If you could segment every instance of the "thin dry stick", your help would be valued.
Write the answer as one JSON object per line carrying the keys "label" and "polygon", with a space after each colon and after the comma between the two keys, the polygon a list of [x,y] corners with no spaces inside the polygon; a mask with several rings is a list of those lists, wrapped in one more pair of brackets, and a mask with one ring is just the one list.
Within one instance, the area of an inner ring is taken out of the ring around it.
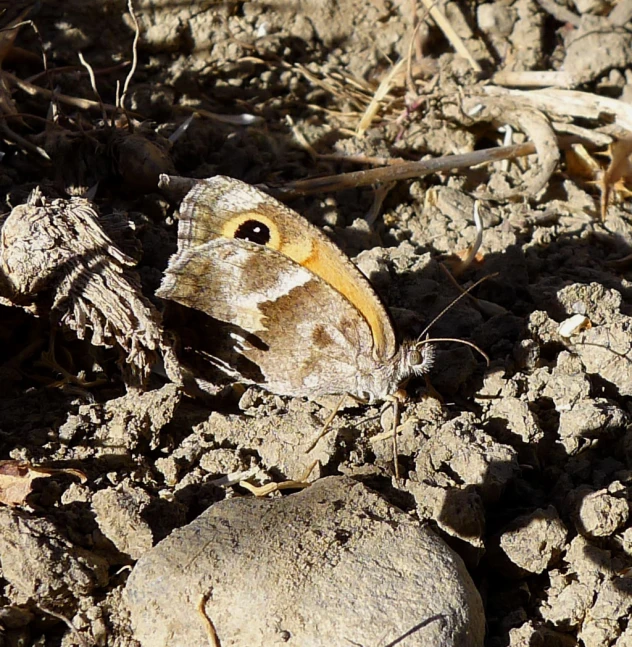
{"label": "thin dry stick", "polygon": [[[81,66],[73,65],[63,66],[50,69],[46,69],[26,79],[27,82],[34,83],[43,77],[64,73],[73,72],[78,72],[82,75],[88,74],[86,71],[81,69]],[[110,67],[97,69],[94,73],[96,75],[103,75],[118,71],[130,65],[130,61],[126,61]]]}
{"label": "thin dry stick", "polygon": [[295,181],[275,190],[283,199],[300,195],[341,190],[380,183],[417,178],[430,174],[475,166],[480,164],[498,161],[509,158],[527,156],[536,152],[535,145],[530,142],[506,147],[498,147],[457,155],[450,155],[423,161],[403,163],[386,167]]}
{"label": "thin dry stick", "polygon": [[[411,4],[413,24],[413,37],[411,41],[411,49],[414,44],[417,61],[421,61],[423,54],[420,39],[418,39],[418,32],[421,25],[425,19],[427,13],[422,17],[417,16],[417,0],[411,0]],[[409,58],[411,54],[411,50],[409,49]],[[409,69],[410,67],[410,59],[409,61]]]}
{"label": "thin dry stick", "polygon": [[319,461],[315,460],[306,468],[298,480],[292,480],[284,481],[279,483],[275,482],[270,483],[260,486],[256,486],[244,480],[238,483],[257,497],[263,497],[275,492],[287,489],[304,489],[312,485],[307,480],[315,467]]}
{"label": "thin dry stick", "polygon": [[466,256],[452,271],[453,276],[457,277],[460,275],[469,267],[476,257],[482,244],[484,229],[482,220],[479,211],[480,201],[476,200],[474,204],[473,217],[476,229],[476,238],[468,248]]}
{"label": "thin dry stick", "polygon": [[402,59],[395,65],[394,65],[389,73],[381,82],[372,97],[357,127],[356,132],[356,137],[362,137],[371,124],[379,109],[381,101],[387,96],[393,84],[393,80],[399,72],[407,59]]}
{"label": "thin dry stick", "polygon": [[74,635],[77,640],[82,647],[88,647],[88,642],[84,637],[72,623],[71,620],[62,614],[46,608],[38,604],[38,608],[45,613],[65,623],[66,625]]}
{"label": "thin dry stick", "polygon": [[128,0],[128,9],[133,21],[135,30],[135,34],[132,47],[132,66],[125,80],[122,94],[119,101],[117,101],[117,105],[124,110],[123,103],[125,98],[131,81],[136,70],[138,59],[137,49],[140,33],[140,29],[138,21],[134,11],[132,0]]}
{"label": "thin dry stick", "polygon": [[314,160],[318,158],[318,154],[308,141],[305,136],[300,129],[295,123],[291,116],[287,114],[286,120],[297,142],[310,156]]}
{"label": "thin dry stick", "polygon": [[11,141],[18,145],[25,150],[33,154],[42,158],[47,162],[52,162],[49,156],[43,148],[28,141],[12,130],[4,120],[15,115],[0,115],[1,122],[0,125],[0,135],[3,134]]}
{"label": "thin dry stick", "polygon": [[198,107],[190,106],[177,106],[177,111],[189,113],[215,120],[219,122],[237,126],[251,126],[261,124],[265,122],[264,118],[253,114],[245,113],[237,115],[223,114],[215,113]]}
{"label": "thin dry stick", "polygon": [[478,72],[482,71],[481,67],[468,50],[463,41],[453,28],[448,20],[437,7],[434,0],[421,0],[429,11],[430,15],[452,45],[457,53],[467,59],[474,70]]}
{"label": "thin dry stick", "polygon": [[274,482],[259,486],[255,486],[247,481],[243,481],[238,484],[250,492],[256,497],[261,498],[278,491],[289,489],[304,489],[312,485],[309,482],[303,481],[288,480],[280,483]]}
{"label": "thin dry stick", "polygon": [[[27,21],[22,21],[0,29],[0,33],[10,31],[18,28],[24,26],[29,25],[33,26],[33,24],[31,20],[25,20]],[[24,12],[23,15],[26,13],[28,12]]]}
{"label": "thin dry stick", "polygon": [[[58,101],[77,108],[87,110],[92,109],[96,109],[100,110],[102,107],[109,112],[118,110],[117,106],[109,104],[104,104],[100,105],[98,102],[57,93],[27,82],[8,72],[3,71],[3,76],[11,83],[31,96],[40,96],[46,99],[53,98]],[[140,118],[141,115],[134,113],[129,113]]]}
{"label": "thin dry stick", "polygon": [[494,74],[492,80],[495,85],[510,87],[551,87],[570,88],[575,86],[577,82],[573,74],[562,70],[550,71],[534,71],[528,70],[524,71],[504,70],[500,70]]}
{"label": "thin dry stick", "polygon": [[86,69],[88,73],[92,89],[94,93],[97,98],[99,103],[102,107],[102,116],[104,123],[107,118],[107,114],[103,106],[103,102],[99,92],[96,85],[96,81],[93,69],[83,56],[84,55],[79,51],[78,56],[81,63]]}
{"label": "thin dry stick", "polygon": [[380,156],[369,156],[361,154],[353,155],[342,153],[326,153],[322,154],[318,153],[316,155],[319,160],[329,161],[346,162],[353,164],[372,166],[392,166],[404,163],[406,163],[406,160],[402,158],[388,158]]}
{"label": "thin dry stick", "polygon": [[[118,107],[120,103],[120,93],[121,87],[120,80],[116,79],[115,100],[115,105]],[[111,117],[111,126],[114,127],[115,118],[117,117],[117,113],[113,113]],[[127,123],[131,130],[130,119],[127,119]],[[117,109],[122,111],[125,115],[124,109],[118,108]]]}
{"label": "thin dry stick", "polygon": [[205,606],[210,596],[210,591],[209,593],[203,594],[198,602],[197,609],[203,620],[207,634],[210,647],[221,647],[215,628],[211,620],[205,610]]}
{"label": "thin dry stick", "polygon": [[371,208],[365,217],[365,220],[370,228],[374,225],[380,213],[384,201],[389,192],[394,188],[396,183],[392,182],[387,184],[382,184],[375,190],[373,202]]}
{"label": "thin dry stick", "polygon": [[[418,62],[422,57],[421,46],[417,47],[418,41],[417,37],[419,29],[423,23],[423,20],[419,20],[418,24],[413,23],[414,28],[408,50],[407,57],[406,82],[408,91],[412,95],[417,95],[415,88],[412,72],[412,52],[414,46],[415,48]],[[413,0],[413,4],[415,7],[414,22],[416,19],[416,10],[415,1]]]}
{"label": "thin dry stick", "polygon": [[[512,144],[513,136],[513,129],[510,124],[506,124],[500,127],[499,132],[504,132],[503,141],[503,146],[508,146]],[[502,171],[506,173],[509,171],[510,163],[510,159],[505,159],[500,166]]]}
{"label": "thin dry stick", "polygon": [[[46,53],[41,35],[35,23],[31,20],[26,20],[5,28],[1,29],[0,28],[0,32],[8,31],[24,26],[30,26],[33,30],[37,38],[38,42],[40,46],[40,51],[42,59],[42,63],[44,68],[44,73],[48,72]],[[27,15],[30,9],[28,9],[21,15]]]}
{"label": "thin dry stick", "polygon": [[305,453],[311,452],[316,446],[322,437],[323,438],[327,433],[330,425],[334,418],[338,412],[342,407],[348,394],[344,394],[339,401],[326,420],[319,434],[315,440],[310,444]]}

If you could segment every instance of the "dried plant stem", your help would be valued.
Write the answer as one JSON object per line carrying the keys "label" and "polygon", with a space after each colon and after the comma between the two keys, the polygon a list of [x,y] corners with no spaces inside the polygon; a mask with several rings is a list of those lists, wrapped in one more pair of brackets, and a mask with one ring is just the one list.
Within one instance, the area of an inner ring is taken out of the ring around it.
{"label": "dried plant stem", "polygon": [[[282,187],[274,187],[269,190],[282,200],[297,196],[323,192],[331,192],[364,186],[422,177],[434,173],[446,172],[498,161],[528,156],[537,152],[535,144],[531,142],[521,144],[497,147],[456,155],[450,155],[426,160],[411,162],[403,162],[382,167],[340,174],[306,179],[289,183]],[[574,135],[558,137],[557,144],[560,149],[566,149],[577,143],[592,144],[583,137]]]}
{"label": "dried plant stem", "polygon": [[137,67],[138,57],[137,51],[140,34],[140,27],[137,18],[135,14],[132,0],[128,0],[128,9],[134,24],[135,33],[132,48],[132,66],[125,80],[121,97],[117,102],[117,105],[122,109],[124,109],[123,103],[128,91],[129,85],[135,73]]}
{"label": "dried plant stem", "polygon": [[115,106],[110,104],[99,104],[99,102],[69,96],[64,94],[56,93],[23,80],[16,76],[6,71],[2,74],[8,81],[31,96],[40,96],[49,99],[53,98],[57,101],[84,110],[101,110],[102,107],[109,112],[119,109]]}
{"label": "dried plant stem", "polygon": [[103,107],[103,102],[96,85],[96,81],[93,69],[83,56],[83,55],[80,51],[78,54],[81,63],[86,69],[88,73],[92,89],[94,93],[97,98],[99,103],[102,107],[102,116],[105,123],[107,115],[106,111]]}
{"label": "dried plant stem", "polygon": [[220,643],[213,622],[207,614],[205,608],[207,602],[210,597],[210,593],[206,593],[208,594],[202,595],[197,605],[197,610],[203,621],[206,631],[210,647],[220,647]]}
{"label": "dried plant stem", "polygon": [[[3,119],[0,125],[0,137],[3,136],[19,146],[23,149],[41,158],[47,162],[52,162],[49,156],[43,148],[28,141],[11,129]],[[14,117],[17,115],[9,115],[5,117]],[[0,115],[0,119],[6,116],[4,115]]]}
{"label": "dried plant stem", "polygon": [[407,162],[382,168],[370,169],[335,175],[296,181],[275,190],[284,198],[320,192],[335,191],[374,184],[421,177],[429,174],[443,172],[511,158],[527,156],[536,152],[535,144],[528,142],[523,144],[487,149],[459,155],[453,155],[415,162]]}
{"label": "dried plant stem", "polygon": [[[70,72],[78,72],[83,75],[85,75],[89,73],[80,66],[72,65],[68,65],[44,70],[26,79],[27,82],[34,83],[43,77]],[[125,61],[119,64],[105,68],[101,68],[94,71],[95,76],[103,75],[118,71],[127,67],[131,64],[129,61]]]}
{"label": "dried plant stem", "polygon": [[548,87],[571,88],[576,85],[576,80],[570,72],[550,70],[544,71],[536,71],[528,70],[524,71],[502,70],[493,75],[493,81],[496,85],[510,87]]}
{"label": "dried plant stem", "polygon": [[381,102],[388,94],[392,87],[395,78],[400,71],[402,67],[406,62],[406,59],[401,59],[398,63],[393,66],[389,73],[382,81],[373,95],[370,102],[365,111],[357,127],[356,132],[356,137],[362,137],[370,126],[379,109]]}
{"label": "dried plant stem", "polygon": [[430,15],[452,45],[457,53],[467,59],[474,70],[478,72],[482,71],[481,67],[468,50],[460,36],[457,34],[448,20],[436,5],[435,0],[421,0],[428,10]]}
{"label": "dried plant stem", "polygon": [[76,639],[82,647],[88,647],[88,642],[77,629],[69,618],[62,614],[50,609],[44,607],[39,604],[39,609],[45,613],[65,623],[68,628],[72,632]]}

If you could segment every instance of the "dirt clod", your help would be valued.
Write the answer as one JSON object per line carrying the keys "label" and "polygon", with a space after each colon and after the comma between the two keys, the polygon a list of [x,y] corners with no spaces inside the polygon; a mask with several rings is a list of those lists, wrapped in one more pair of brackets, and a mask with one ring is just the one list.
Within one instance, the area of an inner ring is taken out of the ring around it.
{"label": "dirt clod", "polygon": [[[155,0],[0,0],[0,384],[0,461],[11,467],[0,517],[0,638],[9,645],[139,647],[123,590],[150,592],[149,556],[160,555],[181,536],[207,523],[217,535],[223,513],[234,542],[260,555],[255,567],[211,542],[201,550],[213,562],[195,592],[221,585],[203,604],[206,621],[189,598],[186,632],[216,624],[221,646],[225,627],[273,626],[264,604],[286,598],[297,626],[274,637],[287,645],[307,626],[334,627],[336,614],[323,618],[320,601],[301,617],[300,606],[316,583],[338,600],[372,582],[374,591],[346,617],[350,620],[327,643],[384,646],[396,635],[362,634],[361,619],[370,615],[392,621],[396,602],[408,608],[387,564],[415,565],[414,547],[390,548],[397,531],[418,538],[420,521],[434,531],[441,555],[456,550],[485,599],[486,644],[490,647],[631,647],[632,494],[632,226],[631,191],[632,12],[629,2],[526,0],[422,3],[349,0],[220,3]],[[321,228],[363,270],[392,315],[400,338],[456,338],[436,344],[432,373],[405,385],[397,441],[393,442],[394,407],[345,401],[312,449],[339,397],[309,402],[230,382],[207,361],[215,339],[213,323],[174,308],[155,294],[176,244],[177,208],[197,179],[225,174],[269,191]],[[379,594],[382,582],[365,563],[336,580],[348,542],[330,526],[335,519],[358,522],[367,552],[393,585],[393,598]],[[344,515],[282,485],[310,485],[326,501],[345,474]],[[310,515],[293,530],[287,514],[309,500]],[[257,578],[269,562],[279,569],[271,585],[257,589]],[[433,620],[401,642],[408,645],[443,626]],[[409,600],[452,580],[426,577]],[[184,566],[175,562],[169,572],[179,587]],[[269,486],[269,500],[255,501],[251,492]],[[221,581],[220,557],[234,579]],[[422,621],[417,610],[402,633]],[[260,603],[261,614],[237,615]],[[207,644],[208,634],[200,633],[191,644]],[[477,250],[464,272],[461,259]],[[454,578],[469,583],[460,566]]]}

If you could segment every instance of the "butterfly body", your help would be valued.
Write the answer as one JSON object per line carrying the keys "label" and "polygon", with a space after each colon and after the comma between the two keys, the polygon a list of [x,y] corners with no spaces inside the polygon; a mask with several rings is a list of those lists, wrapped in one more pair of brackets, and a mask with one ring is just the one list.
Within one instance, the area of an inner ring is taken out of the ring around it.
{"label": "butterfly body", "polygon": [[347,394],[368,401],[388,399],[410,376],[427,372],[432,356],[428,346],[419,347],[415,342],[398,343],[390,317],[368,280],[327,236],[301,216],[256,188],[230,178],[218,176],[197,183],[183,201],[180,209],[177,253],[172,257],[157,295],[205,314],[219,322],[217,350],[207,358],[239,381],[258,384],[276,394],[314,398],[332,394]]}

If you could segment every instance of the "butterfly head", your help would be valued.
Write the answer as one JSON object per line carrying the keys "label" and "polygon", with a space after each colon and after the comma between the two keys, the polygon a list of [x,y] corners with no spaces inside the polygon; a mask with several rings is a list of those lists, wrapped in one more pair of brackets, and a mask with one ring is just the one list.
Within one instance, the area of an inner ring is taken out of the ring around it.
{"label": "butterfly head", "polygon": [[358,388],[355,395],[361,399],[370,402],[387,400],[402,386],[411,378],[427,374],[432,367],[434,360],[434,347],[427,342],[423,341],[410,340],[402,343],[394,357],[389,360],[372,364],[359,374],[358,383]]}
{"label": "butterfly head", "polygon": [[409,342],[402,345],[402,353],[405,364],[405,369],[409,376],[419,376],[427,374],[433,367],[435,359],[435,347],[426,341]]}
{"label": "butterfly head", "polygon": [[410,378],[425,375],[429,373],[433,366],[435,357],[435,348],[426,341],[419,341],[411,340],[406,341],[401,344],[396,362],[396,370],[393,381],[398,387],[406,383]]}

